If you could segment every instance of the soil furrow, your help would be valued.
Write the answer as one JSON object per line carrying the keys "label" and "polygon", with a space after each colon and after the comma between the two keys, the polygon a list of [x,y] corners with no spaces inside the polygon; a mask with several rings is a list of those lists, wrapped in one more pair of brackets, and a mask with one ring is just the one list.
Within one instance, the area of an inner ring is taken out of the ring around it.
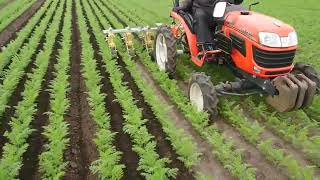
{"label": "soil furrow", "polygon": [[78,19],[76,13],[75,0],[73,0],[72,7],[72,38],[71,61],[70,78],[71,90],[68,96],[71,102],[70,110],[65,117],[65,119],[69,125],[69,135],[70,143],[64,154],[64,159],[69,162],[64,179],[69,180],[94,179],[98,178],[92,174],[89,169],[92,162],[97,159],[98,153],[95,145],[93,141],[96,128],[94,123],[90,118],[90,109],[86,99],[87,96],[86,93],[84,80],[82,76],[80,71],[81,67],[80,63],[81,61],[81,52],[80,35],[79,28],[77,23]]}
{"label": "soil furrow", "polygon": [[194,171],[198,171],[202,172],[206,175],[210,176],[214,179],[233,179],[233,178],[220,162],[213,156],[212,149],[211,145],[199,135],[199,133],[193,128],[191,124],[183,115],[171,101],[167,94],[159,87],[148,70],[144,66],[144,65],[137,61],[137,68],[141,71],[141,76],[156,92],[158,98],[160,102],[171,108],[169,112],[169,116],[175,124],[177,128],[182,128],[188,134],[192,137],[202,155],[201,161],[194,167]]}
{"label": "soil furrow", "polygon": [[[34,55],[39,53],[42,48],[43,50],[43,45],[45,38],[45,33],[41,38],[38,44],[38,46],[34,52],[33,57]],[[50,18],[48,23],[46,27],[46,31],[49,27],[49,26],[53,20],[54,17],[56,13],[56,12],[55,10]],[[3,71],[9,70],[8,69],[11,63],[11,61],[3,68]],[[30,39],[28,39],[30,38],[32,33],[29,36],[29,38],[26,39],[25,40],[23,44],[28,43]],[[58,5],[57,3],[56,9],[58,8],[60,3],[61,3],[61,0],[59,0]],[[18,54],[19,54],[23,45],[22,45],[20,49],[15,53]],[[2,83],[3,78],[0,78],[0,83]],[[36,25],[33,30],[34,31],[38,26]],[[34,63],[33,62],[29,64],[29,65]],[[22,56],[21,58],[23,58]]]}
{"label": "soil furrow", "polygon": [[192,175],[180,160],[178,160],[178,156],[173,149],[173,148],[170,143],[166,138],[166,136],[159,121],[157,120],[151,109],[146,103],[141,92],[131,76],[129,71],[125,68],[125,64],[121,59],[121,55],[118,61],[119,66],[120,64],[120,70],[123,72],[124,76],[122,80],[127,83],[128,83],[128,87],[132,90],[133,96],[137,101],[136,100],[136,105],[141,109],[142,109],[142,114],[144,119],[148,119],[146,125],[148,129],[148,132],[154,136],[157,143],[156,145],[157,149],[156,149],[161,158],[165,157],[170,159],[172,161],[168,164],[170,168],[175,168],[179,169],[177,177],[177,179],[193,179],[193,173]]}
{"label": "soil furrow", "polygon": [[[43,35],[40,40],[38,46],[34,52],[34,53],[30,59],[30,63],[28,65],[24,70],[24,74],[21,79],[16,88],[8,101],[7,107],[8,106],[2,116],[0,116],[0,156],[2,156],[4,144],[8,142],[7,137],[3,136],[6,131],[10,131],[11,129],[9,122],[10,122],[15,113],[15,108],[20,101],[22,100],[22,96],[21,94],[24,90],[24,86],[26,81],[28,77],[28,73],[31,73],[33,68],[35,68],[35,67],[34,63],[39,52],[43,49],[43,45],[45,41],[45,35]],[[50,22],[52,22],[55,12],[50,20]],[[0,78],[0,82],[2,85],[3,80],[4,79]],[[47,26],[48,30],[49,26]]]}
{"label": "soil furrow", "polygon": [[243,157],[245,161],[246,162],[252,165],[256,168],[256,171],[257,179],[271,179],[269,180],[278,179],[287,179],[284,172],[283,172],[279,169],[276,168],[272,162],[266,159],[266,158],[255,146],[248,143],[244,140],[239,132],[229,125],[230,124],[225,123],[224,119],[219,118],[219,120],[215,121],[215,123],[225,136],[226,137],[231,138],[234,142],[234,146],[238,149],[242,149],[243,151]]}
{"label": "soil furrow", "polygon": [[[50,94],[48,90],[50,83],[54,77],[54,67],[57,62],[58,51],[61,47],[61,43],[60,45],[62,35],[61,33],[64,21],[63,15],[61,20],[60,22],[58,34],[55,40],[55,42],[51,56],[50,56],[48,68],[42,85],[42,90],[39,95],[37,99],[37,111],[31,124],[31,128],[35,130],[28,139],[27,141],[29,145],[27,150],[23,156],[23,165],[20,170],[19,179],[39,179],[42,177],[38,171],[39,167],[39,160],[38,158],[41,152],[42,152],[43,146],[46,142],[45,138],[42,134],[44,131],[44,126],[46,126],[48,122],[48,114],[45,113],[49,111],[50,105]],[[63,14],[65,14],[66,10],[66,2],[63,8]]]}
{"label": "soil furrow", "polygon": [[[156,137],[157,143],[157,152],[164,157],[172,157],[174,161],[173,164],[169,164],[173,167],[179,165],[178,169],[181,171],[179,175],[178,173],[177,179],[185,179],[192,178],[191,174],[187,175],[186,173],[189,173],[187,169],[184,167],[182,162],[177,160],[177,155],[174,151],[169,141],[165,139],[165,134],[162,129],[160,123],[156,119],[151,109],[145,102],[141,93],[127,70],[123,61],[119,60],[120,67],[125,76],[124,81],[128,82],[129,86],[133,91],[134,96],[137,101],[138,106],[143,109],[143,114],[145,119],[149,119],[147,126],[150,133]],[[188,128],[184,127],[179,128],[184,128],[187,132],[192,131],[194,132],[189,134],[198,140],[197,144],[201,144],[201,146],[205,146],[207,149],[203,151],[204,157],[201,161],[201,165],[195,167],[195,171],[199,170],[207,175],[211,175],[213,177],[228,179],[232,179],[232,178],[219,162],[215,160],[212,154],[210,146],[200,137],[198,133],[194,131],[190,124],[186,123],[181,123],[185,125],[187,124]],[[119,18],[117,14],[104,4],[116,18],[121,23],[126,27],[126,23]],[[182,114],[181,116],[169,116],[176,120],[181,122],[185,121]],[[139,68],[146,73],[141,76],[146,80],[145,77],[151,75],[147,75],[147,70],[141,68],[142,66]],[[166,100],[170,98],[162,98],[164,104],[170,102]],[[149,78],[148,84],[152,83],[155,86],[154,80],[150,82],[151,78]],[[180,114],[176,110],[175,115]],[[178,120],[177,117],[181,117]],[[167,154],[171,152],[170,149],[172,154]],[[181,164],[174,164],[179,163]]]}
{"label": "soil furrow", "polygon": [[22,14],[15,20],[8,25],[0,34],[0,47],[5,46],[5,44],[16,37],[16,33],[25,26],[25,25],[32,16],[38,11],[45,1],[46,0],[39,0],[36,2]]}
{"label": "soil furrow", "polygon": [[[100,52],[100,48],[93,34],[91,25],[88,26],[90,36],[90,40],[93,47],[96,51],[94,53],[95,58],[97,61],[97,69],[100,73],[102,77],[102,92],[107,94],[105,99],[106,107],[110,115],[111,121],[111,130],[116,133],[114,145],[118,151],[122,151],[121,163],[126,166],[124,173],[123,179],[143,179],[140,172],[136,169],[138,169],[139,158],[137,154],[132,150],[132,143],[129,135],[123,131],[124,121],[121,105],[116,101],[116,97],[113,90],[112,85],[109,79],[110,75],[107,73],[106,68],[99,53]],[[90,7],[97,20],[98,19],[95,13],[92,9],[92,5]],[[98,21],[100,24],[100,28],[103,28],[102,24]],[[89,24],[88,19],[87,22]],[[86,17],[86,12],[85,15]]]}
{"label": "soil furrow", "polygon": [[145,123],[148,129],[148,132],[154,136],[156,141],[157,153],[161,156],[159,157],[164,157],[170,159],[169,168],[175,168],[179,169],[176,179],[194,179],[193,176],[184,165],[183,162],[178,159],[178,156],[172,146],[169,140],[166,139],[166,135],[162,128],[162,126],[157,118],[154,114],[150,106],[146,103],[144,98],[141,92],[138,87],[135,83],[130,73],[125,67],[126,65],[120,57],[118,60],[120,68],[124,75],[123,81],[128,83],[128,87],[132,90],[133,96],[136,101],[136,104],[142,111],[143,118],[149,120]]}

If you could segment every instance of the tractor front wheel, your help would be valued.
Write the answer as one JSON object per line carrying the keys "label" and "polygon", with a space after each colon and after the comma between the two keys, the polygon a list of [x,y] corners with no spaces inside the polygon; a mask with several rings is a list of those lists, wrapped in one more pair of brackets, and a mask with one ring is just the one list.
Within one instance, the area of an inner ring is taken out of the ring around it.
{"label": "tractor front wheel", "polygon": [[156,61],[160,70],[168,73],[171,78],[175,73],[176,69],[176,61],[177,53],[176,44],[176,40],[172,32],[170,27],[163,25],[164,26],[160,26],[156,35],[155,42],[155,53],[154,51]]}
{"label": "tractor front wheel", "polygon": [[189,99],[192,104],[196,107],[199,112],[204,111],[208,112],[211,117],[215,117],[218,115],[218,111],[217,106],[219,101],[218,98],[217,94],[209,76],[207,76],[203,73],[194,73],[190,81],[189,86]]}

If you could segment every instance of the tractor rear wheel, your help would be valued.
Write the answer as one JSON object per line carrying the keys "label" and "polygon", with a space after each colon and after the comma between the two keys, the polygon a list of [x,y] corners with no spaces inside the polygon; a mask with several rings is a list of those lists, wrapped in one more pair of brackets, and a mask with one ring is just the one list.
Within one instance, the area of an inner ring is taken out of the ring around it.
{"label": "tractor rear wheel", "polygon": [[203,73],[194,73],[190,81],[189,86],[189,99],[192,104],[196,107],[199,112],[204,111],[208,112],[211,117],[215,117],[218,115],[218,111],[217,107],[219,102],[217,94],[209,76],[207,76]]}
{"label": "tractor rear wheel", "polygon": [[170,77],[174,76],[176,69],[176,59],[177,55],[176,40],[172,32],[170,27],[163,25],[161,26],[160,26],[156,35],[154,48],[155,46],[155,53],[154,51],[156,61],[160,70],[168,73]]}
{"label": "tractor rear wheel", "polygon": [[311,80],[317,84],[317,88],[320,89],[320,76],[314,68],[310,65],[306,64],[303,62],[300,62],[296,63],[293,70],[293,74],[297,74],[301,73],[303,74]]}

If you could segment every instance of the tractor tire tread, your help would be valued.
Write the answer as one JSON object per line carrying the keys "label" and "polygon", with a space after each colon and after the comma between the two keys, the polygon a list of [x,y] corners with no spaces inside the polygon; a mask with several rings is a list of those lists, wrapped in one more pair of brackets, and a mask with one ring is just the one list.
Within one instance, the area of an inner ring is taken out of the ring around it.
{"label": "tractor tire tread", "polygon": [[[171,31],[170,27],[166,25],[161,25],[163,26],[160,26],[156,35],[156,37],[161,33],[163,34],[166,40],[167,48],[167,56],[168,60],[166,64],[166,71],[171,78],[174,77],[175,73],[176,73],[177,59],[177,53],[176,40],[172,32]],[[156,47],[156,44],[153,46]]]}
{"label": "tractor tire tread", "polygon": [[209,76],[205,75],[205,73],[201,72],[199,73],[194,73],[190,81],[190,87],[195,81],[199,85],[202,91],[204,98],[204,110],[209,114],[211,118],[217,117],[218,115],[218,105],[219,101],[216,90],[215,91],[214,85],[213,85]]}

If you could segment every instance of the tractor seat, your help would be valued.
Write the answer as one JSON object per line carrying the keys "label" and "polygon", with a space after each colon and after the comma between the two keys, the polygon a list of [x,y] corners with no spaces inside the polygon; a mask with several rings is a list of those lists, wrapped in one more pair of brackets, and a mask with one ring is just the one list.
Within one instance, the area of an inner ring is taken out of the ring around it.
{"label": "tractor seat", "polygon": [[179,14],[185,21],[189,28],[192,33],[194,33],[193,24],[194,20],[193,22],[193,18],[192,16],[189,12],[181,11],[180,10]]}

